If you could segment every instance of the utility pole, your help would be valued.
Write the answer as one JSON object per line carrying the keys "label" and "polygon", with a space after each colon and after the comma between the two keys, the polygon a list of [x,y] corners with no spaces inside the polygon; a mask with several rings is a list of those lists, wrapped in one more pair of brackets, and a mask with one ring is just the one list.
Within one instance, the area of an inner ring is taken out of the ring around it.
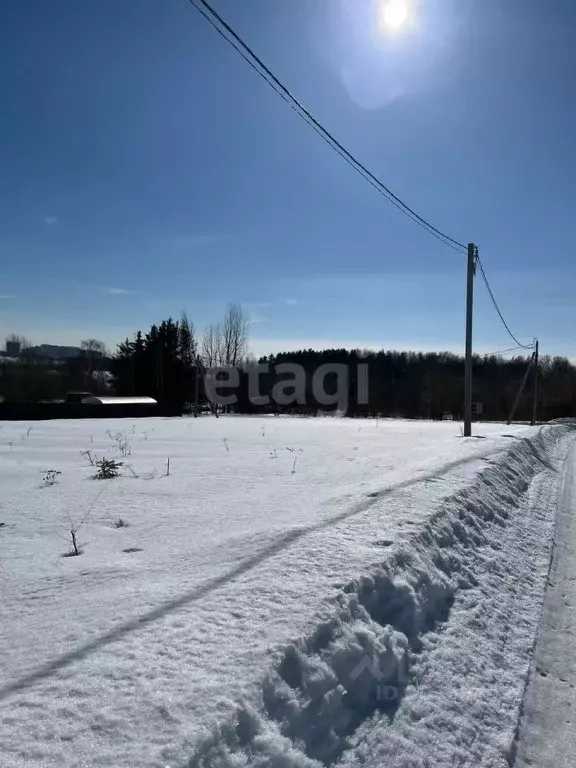
{"label": "utility pole", "polygon": [[537,420],[538,398],[539,357],[539,342],[537,338],[535,341],[534,362],[533,396],[533,410],[531,426],[535,425]]}
{"label": "utility pole", "polygon": [[476,262],[478,251],[477,246],[471,242],[468,246],[467,274],[466,317],[465,365],[464,388],[464,437],[470,437],[472,433],[472,341],[474,279],[476,268]]}
{"label": "utility pole", "polygon": [[509,416],[507,423],[509,425],[513,421],[515,413],[526,385],[531,368],[535,361],[535,353],[533,353],[531,357],[527,368],[520,387],[517,393],[515,401]]}
{"label": "utility pole", "polygon": [[196,356],[195,377],[195,386],[194,409],[194,415],[195,419],[198,415],[199,399],[199,387],[200,365],[200,356],[198,355]]}

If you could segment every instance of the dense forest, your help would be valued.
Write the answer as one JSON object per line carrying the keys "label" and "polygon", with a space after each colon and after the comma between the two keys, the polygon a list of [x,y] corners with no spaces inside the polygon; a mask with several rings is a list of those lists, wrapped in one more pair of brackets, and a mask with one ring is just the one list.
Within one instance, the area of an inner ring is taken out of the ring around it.
{"label": "dense forest", "polygon": [[[331,349],[322,351],[309,350],[284,353],[264,358],[259,362],[268,363],[272,372],[279,363],[290,362],[300,364],[307,372],[306,406],[293,409],[308,412],[316,408],[309,382],[318,366],[330,363],[344,364],[348,370],[348,415],[395,416],[414,418],[441,418],[449,414],[455,419],[461,419],[464,394],[464,361],[462,357],[449,353],[425,353],[390,351],[363,352]],[[510,413],[528,366],[529,358],[519,357],[508,360],[497,356],[473,357],[473,400],[481,405],[481,420],[505,420]],[[576,415],[576,368],[564,357],[541,357],[539,362],[538,415],[541,420]],[[529,420],[532,410],[533,374],[531,370],[524,394],[520,400],[516,415],[519,420]],[[368,402],[364,404],[358,394],[358,365],[366,365],[368,370]],[[272,374],[261,377],[261,391],[270,394],[277,377]],[[251,411],[250,403],[242,399],[239,409]]]}

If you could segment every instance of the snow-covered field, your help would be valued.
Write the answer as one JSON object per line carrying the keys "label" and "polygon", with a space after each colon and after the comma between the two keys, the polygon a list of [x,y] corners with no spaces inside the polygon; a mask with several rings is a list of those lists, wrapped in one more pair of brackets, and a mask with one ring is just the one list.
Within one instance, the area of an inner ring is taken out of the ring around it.
{"label": "snow-covered field", "polygon": [[[480,439],[462,439],[458,424],[334,419],[202,418],[2,423],[0,430],[0,766],[94,766],[175,768],[256,765],[507,766],[537,630],[550,552],[562,463],[574,434],[569,424],[533,429],[479,424]],[[120,478],[97,481],[85,451],[125,462]],[[70,525],[79,525],[80,557],[66,557]],[[45,485],[43,470],[61,471],[53,485]]]}

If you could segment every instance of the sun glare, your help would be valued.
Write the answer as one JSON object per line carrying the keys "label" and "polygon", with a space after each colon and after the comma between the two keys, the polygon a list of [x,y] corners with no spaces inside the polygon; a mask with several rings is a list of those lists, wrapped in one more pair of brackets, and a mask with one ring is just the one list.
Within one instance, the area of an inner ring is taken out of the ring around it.
{"label": "sun glare", "polygon": [[399,31],[406,25],[409,15],[409,7],[408,0],[385,0],[381,12],[381,19],[384,29],[390,31]]}

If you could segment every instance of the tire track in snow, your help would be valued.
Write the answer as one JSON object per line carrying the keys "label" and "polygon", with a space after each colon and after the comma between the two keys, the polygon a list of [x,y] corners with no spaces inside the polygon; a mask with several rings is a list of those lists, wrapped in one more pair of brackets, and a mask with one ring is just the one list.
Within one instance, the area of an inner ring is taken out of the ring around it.
{"label": "tire track in snow", "polygon": [[573,724],[574,717],[576,676],[573,664],[574,650],[573,639],[576,623],[573,600],[576,596],[576,568],[574,561],[576,538],[574,515],[576,508],[576,443],[573,443],[565,463],[562,500],[557,516],[555,535],[548,568],[547,589],[542,610],[541,625],[535,648],[534,659],[527,682],[512,758],[510,764],[518,768],[535,765],[541,768],[573,766],[576,742]]}
{"label": "tire track in snow", "polygon": [[[480,451],[464,458],[449,462],[424,474],[386,486],[340,513],[312,525],[296,528],[281,534],[267,546],[228,571],[203,583],[176,598],[165,602],[154,609],[120,624],[113,629],[48,662],[37,669],[0,688],[0,701],[29,688],[41,681],[50,678],[67,667],[80,661],[104,648],[121,640],[130,633],[138,631],[182,608],[199,600],[232,581],[237,579],[293,545],[307,535],[324,530],[364,513],[384,499],[404,490],[441,477],[455,469],[502,452],[502,448],[496,448],[489,451]],[[520,437],[521,442],[531,445],[529,440]]]}
{"label": "tire track in snow", "polygon": [[[381,566],[341,591],[333,618],[318,625],[314,633],[287,647],[275,667],[262,682],[260,704],[240,703],[235,718],[216,727],[184,764],[189,768],[227,768],[231,766],[331,766],[356,747],[355,734],[379,717],[379,728],[391,724],[409,686],[416,687],[425,667],[426,651],[439,628],[449,619],[451,606],[460,592],[478,587],[477,569],[486,573],[490,585],[492,562],[498,558],[498,545],[537,473],[543,468],[557,472],[547,459],[546,450],[571,428],[559,426],[552,430],[540,430],[534,440],[520,439],[499,462],[485,470],[470,487],[448,498],[406,547],[400,547]],[[395,691],[395,697],[381,696],[382,688]],[[400,484],[403,488],[416,483],[412,482]],[[505,626],[502,643],[507,643]]]}

